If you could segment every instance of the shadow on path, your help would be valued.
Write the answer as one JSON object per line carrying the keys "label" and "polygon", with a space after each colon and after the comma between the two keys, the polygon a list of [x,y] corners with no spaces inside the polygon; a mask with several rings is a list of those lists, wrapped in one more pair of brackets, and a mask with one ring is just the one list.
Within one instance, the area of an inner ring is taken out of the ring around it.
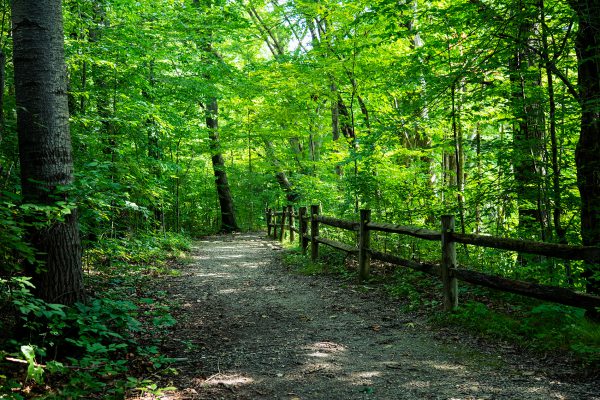
{"label": "shadow on path", "polygon": [[212,237],[198,242],[193,251],[193,262],[181,268],[181,276],[165,279],[165,290],[182,305],[177,316],[180,321],[166,346],[171,356],[186,360],[175,366],[181,371],[172,381],[178,390],[159,397],[166,399],[473,399],[600,399],[598,388],[592,384],[574,384],[549,378],[541,366],[505,349],[473,349],[462,343],[435,339],[442,333],[429,330],[425,323],[399,311],[392,301],[376,293],[362,293],[359,287],[340,288],[340,283],[327,278],[292,275],[279,262],[279,245],[256,234]]}

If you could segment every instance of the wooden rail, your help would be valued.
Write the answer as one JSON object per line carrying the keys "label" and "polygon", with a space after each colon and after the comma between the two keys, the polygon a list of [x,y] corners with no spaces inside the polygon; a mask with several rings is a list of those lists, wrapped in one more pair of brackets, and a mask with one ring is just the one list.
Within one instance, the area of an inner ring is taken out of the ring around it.
{"label": "wooden rail", "polygon": [[318,215],[315,219],[319,222],[329,226],[341,228],[341,229],[357,231],[359,228],[359,222],[348,221],[330,217]]}
{"label": "wooden rail", "polygon": [[594,263],[600,263],[600,248],[587,246],[577,246],[549,243],[538,242],[527,240],[515,239],[481,235],[452,233],[452,239],[454,242],[492,248],[516,251],[526,253],[572,260],[582,260]]}
{"label": "wooden rail", "polygon": [[439,269],[440,269],[439,265],[433,264],[432,263],[418,262],[411,260],[405,259],[386,253],[371,250],[370,252],[372,258],[378,260],[389,263],[406,267],[426,273],[430,275],[436,276],[440,275]]}
{"label": "wooden rail", "polygon": [[437,231],[428,230],[428,229],[419,228],[397,225],[385,223],[375,223],[371,222],[367,224],[367,228],[371,230],[393,233],[403,234],[426,240],[437,241],[441,241],[441,233]]}
{"label": "wooden rail", "polygon": [[[507,292],[514,293],[538,299],[588,309],[600,308],[600,297],[595,295],[580,293],[570,289],[516,280],[457,267],[455,243],[507,250],[571,260],[581,260],[591,263],[600,263],[600,248],[536,242],[532,241],[471,234],[462,234],[454,232],[454,217],[450,215],[441,216],[441,232],[421,228],[384,223],[371,222],[371,210],[361,210],[359,221],[350,221],[321,215],[319,205],[313,205],[309,208],[300,206],[297,214],[290,205],[277,212],[270,208],[266,210],[267,235],[284,240],[286,229],[290,241],[294,241],[296,232],[303,252],[307,253],[310,244],[311,260],[316,261],[319,254],[319,244],[323,244],[350,254],[357,255],[359,281],[363,281],[370,276],[370,260],[374,259],[420,271],[440,278],[443,288],[444,310],[455,310],[458,304],[458,280]],[[440,264],[427,263],[404,259],[394,255],[377,251],[370,248],[370,231],[378,231],[406,235],[425,240],[441,242]],[[357,233],[357,246],[325,238],[319,233],[321,224]],[[297,219],[298,227],[294,226]]]}
{"label": "wooden rail", "polygon": [[315,238],[316,242],[324,244],[342,251],[352,254],[357,254],[359,253],[359,249],[358,249],[353,246],[337,241],[318,236],[316,237]]}

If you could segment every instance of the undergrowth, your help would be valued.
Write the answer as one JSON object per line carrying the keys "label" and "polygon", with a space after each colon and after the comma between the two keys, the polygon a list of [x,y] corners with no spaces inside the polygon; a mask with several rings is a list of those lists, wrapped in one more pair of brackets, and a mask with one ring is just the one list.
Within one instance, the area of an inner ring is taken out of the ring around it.
{"label": "undergrowth", "polygon": [[86,303],[79,303],[71,307],[46,303],[32,295],[28,277],[9,277],[0,279],[1,292],[0,305],[5,315],[11,314],[15,319],[1,319],[3,342],[0,346],[0,399],[53,398],[123,398],[127,393],[146,392],[157,394],[168,388],[159,388],[150,378],[177,372],[170,365],[170,359],[159,353],[160,343],[176,323],[169,311],[171,305],[165,292],[155,291],[149,284],[153,276],[175,273],[170,266],[178,257],[182,257],[190,246],[188,239],[179,235],[168,234],[164,236],[137,236],[120,239],[104,240],[86,251],[85,261],[87,289],[90,295]]}
{"label": "undergrowth", "polygon": [[282,260],[284,265],[298,274],[311,276],[325,274],[332,274],[348,280],[358,277],[356,271],[348,269],[345,264],[346,260],[346,255],[340,252],[324,247],[320,248],[319,259],[315,262],[311,261],[310,256],[303,255],[300,248],[290,245],[284,245],[287,251],[284,254]]}
{"label": "undergrowth", "polygon": [[586,368],[596,371],[600,370],[600,326],[586,318],[582,309],[550,303],[532,301],[515,296],[507,303],[504,294],[488,293],[483,299],[477,296],[464,302],[455,313],[433,314],[432,321],[439,325],[456,327],[489,339],[506,341],[517,345],[522,348],[541,353],[559,352],[573,356]]}

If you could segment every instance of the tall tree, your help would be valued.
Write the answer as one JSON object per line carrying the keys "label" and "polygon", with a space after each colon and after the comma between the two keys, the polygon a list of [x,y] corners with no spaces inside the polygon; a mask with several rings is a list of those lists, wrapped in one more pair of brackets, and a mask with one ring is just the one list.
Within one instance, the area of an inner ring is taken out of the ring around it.
{"label": "tall tree", "polygon": [[513,132],[513,158],[515,185],[518,207],[520,235],[546,238],[546,231],[548,223],[541,187],[543,181],[544,167],[542,162],[544,130],[544,112],[541,101],[542,89],[538,44],[534,35],[536,27],[538,8],[532,0],[517,0],[516,7],[520,11],[516,15],[516,24],[515,50],[509,64],[512,93],[513,113],[515,118]]}
{"label": "tall tree", "polygon": [[[233,199],[228,181],[225,163],[221,146],[218,129],[218,102],[213,92],[208,97],[205,115],[206,121],[206,125],[209,131],[211,158],[221,213],[221,231],[228,233],[239,230],[235,216]],[[214,65],[218,63],[223,63],[223,58],[212,48],[213,36],[213,32],[200,30],[199,47],[206,53],[207,65]],[[216,10],[218,4],[210,0],[202,4],[208,14]],[[216,78],[209,73],[205,73],[205,79],[209,81]],[[199,9],[201,5],[199,0],[194,0],[193,5]],[[213,91],[217,91],[215,85],[209,85]]]}
{"label": "tall tree", "polygon": [[213,97],[209,101],[206,108],[206,124],[209,131],[212,164],[214,172],[216,186],[221,212],[221,231],[228,233],[240,230],[236,222],[232,197],[225,168],[225,162],[222,154],[218,132],[218,104],[217,99]]}
{"label": "tall tree", "polygon": [[[556,100],[554,88],[554,81],[552,65],[561,53],[555,54],[552,59],[550,56],[549,35],[549,29],[546,20],[546,12],[545,5],[543,0],[539,0],[538,5],[540,12],[541,29],[542,57],[546,73],[548,100],[548,113],[551,154],[552,181],[553,217],[554,229],[559,243],[563,244],[567,244],[566,231],[561,220],[563,212],[562,207],[562,195],[560,185],[560,176],[561,174],[559,162],[556,119]],[[566,32],[566,38],[570,35],[572,27],[572,21],[568,26]]]}
{"label": "tall tree", "polygon": [[[12,5],[15,81],[22,194],[25,202],[51,207],[58,202],[68,202],[68,187],[73,181],[73,167],[69,126],[66,69],[64,54],[62,0],[13,0]],[[73,207],[63,220],[50,221],[49,225],[41,227],[34,225],[29,232],[31,242],[41,256],[43,265],[39,268],[30,267],[37,294],[46,301],[70,304],[84,299],[81,263],[81,250],[76,211]]]}
{"label": "tall tree", "polygon": [[[580,134],[576,152],[577,177],[581,200],[581,234],[584,245],[596,246],[600,245],[600,98],[600,0],[571,0],[570,4],[576,13],[579,25],[575,43],[578,62],[578,75],[579,97],[581,108]],[[591,293],[600,294],[600,267],[596,264],[586,266],[587,290]]]}

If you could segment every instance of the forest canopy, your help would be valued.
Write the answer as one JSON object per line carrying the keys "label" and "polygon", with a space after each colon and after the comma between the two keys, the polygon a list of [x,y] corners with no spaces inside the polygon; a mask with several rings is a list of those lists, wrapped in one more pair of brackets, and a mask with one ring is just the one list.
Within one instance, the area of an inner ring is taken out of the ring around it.
{"label": "forest canopy", "polygon": [[[189,237],[265,229],[266,207],[320,205],[327,215],[357,221],[360,210],[369,209],[372,221],[440,230],[440,215],[455,215],[456,231],[563,244],[600,247],[600,3],[595,0],[375,0],[12,0],[0,4],[0,304],[22,314],[26,329],[52,329],[56,336],[85,313],[109,313],[102,318],[118,317],[118,329],[136,331],[140,325],[128,314],[138,306],[98,298],[89,288],[128,287],[138,295],[139,283],[130,276],[126,286],[115,274],[153,266],[153,273],[166,265],[169,256],[187,247]],[[600,295],[599,263],[563,260],[465,246],[458,248],[458,261],[482,272]],[[418,261],[430,261],[431,247],[380,233],[373,235],[372,246]],[[34,348],[21,349],[33,369]],[[111,335],[92,323],[104,340]],[[90,344],[71,340],[83,349]],[[40,323],[42,316],[57,323]]]}
{"label": "forest canopy", "polygon": [[[460,231],[570,244],[599,245],[598,141],[597,4],[586,1],[378,1],[374,2],[166,0],[66,0],[62,3],[69,120],[75,176],[68,185],[69,203],[57,203],[58,210],[45,212],[50,220],[77,206],[84,249],[94,248],[102,237],[122,237],[136,231],[170,231],[195,235],[220,230],[256,229],[262,224],[264,206],[317,202],[334,215],[354,217],[360,208],[372,208],[374,220],[434,227],[440,214],[456,214]],[[22,215],[41,213],[27,201],[27,173],[18,159],[16,88],[18,92],[17,58],[13,64],[13,41],[10,6],[5,1],[2,20],[2,127],[0,149],[3,222],[12,228],[2,233],[6,257],[35,257],[20,241],[28,223]],[[594,267],[570,266],[541,279],[581,287],[598,293]]]}

